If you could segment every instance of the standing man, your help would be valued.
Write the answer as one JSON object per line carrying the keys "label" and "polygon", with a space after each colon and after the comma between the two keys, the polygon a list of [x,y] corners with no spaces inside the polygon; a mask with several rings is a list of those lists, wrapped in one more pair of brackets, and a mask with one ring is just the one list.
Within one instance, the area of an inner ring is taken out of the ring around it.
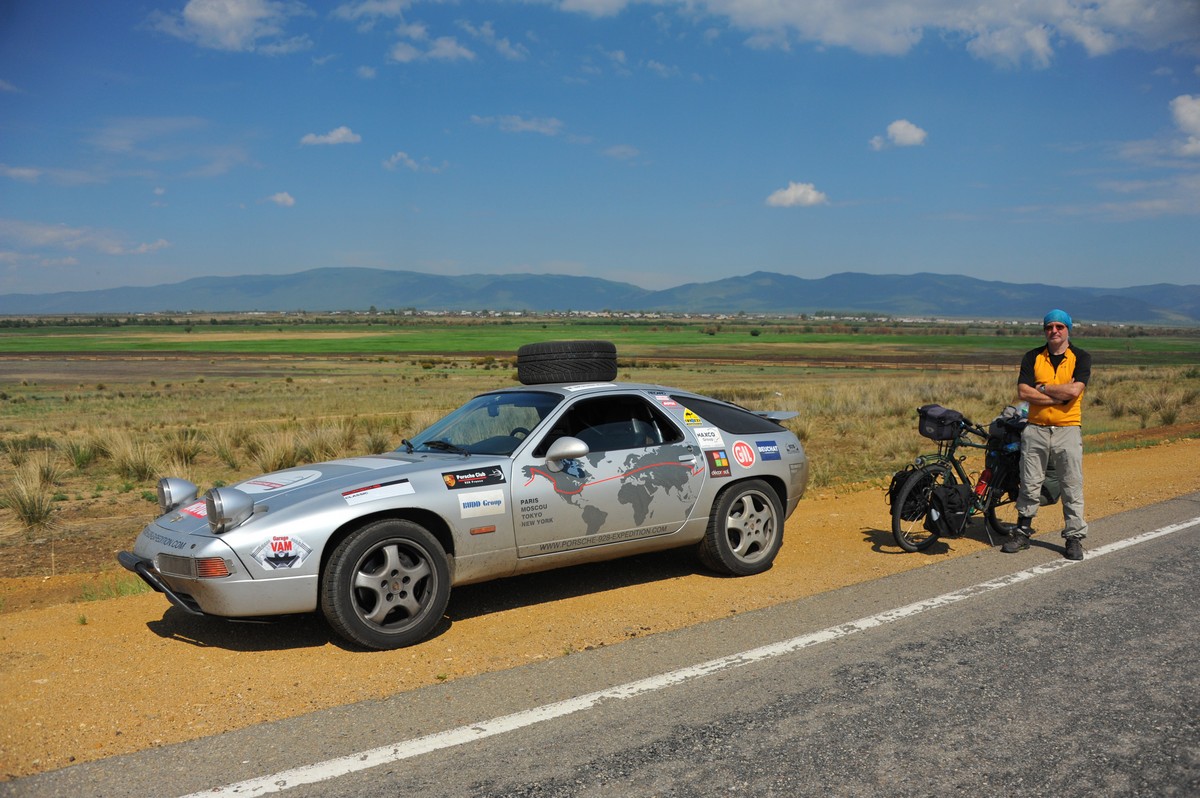
{"label": "standing man", "polygon": [[1087,532],[1084,509],[1082,461],[1081,410],[1082,397],[1091,373],[1091,355],[1069,343],[1072,319],[1066,312],[1054,308],[1044,318],[1045,345],[1031,350],[1023,356],[1018,381],[1018,398],[1029,403],[1029,421],[1021,440],[1021,487],[1017,504],[1018,524],[1002,547],[1002,552],[1013,553],[1029,548],[1029,539],[1033,532],[1031,525],[1039,507],[1039,499],[1048,464],[1052,462],[1061,483],[1064,518],[1065,557],[1070,560],[1083,560],[1082,540]]}

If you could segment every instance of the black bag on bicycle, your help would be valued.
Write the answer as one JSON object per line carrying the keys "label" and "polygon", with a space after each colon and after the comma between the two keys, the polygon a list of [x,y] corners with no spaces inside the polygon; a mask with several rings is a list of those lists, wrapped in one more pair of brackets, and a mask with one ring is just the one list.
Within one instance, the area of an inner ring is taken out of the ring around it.
{"label": "black bag on bicycle", "polygon": [[964,418],[962,413],[936,404],[930,404],[918,408],[919,421],[918,428],[920,435],[932,440],[939,441],[952,440],[958,435]]}
{"label": "black bag on bicycle", "polygon": [[970,485],[962,484],[939,484],[934,486],[930,495],[929,507],[924,526],[927,531],[942,537],[957,537],[962,535],[965,530],[970,510],[972,490]]}
{"label": "black bag on bicycle", "polygon": [[[901,517],[907,521],[915,521],[920,519],[925,511],[925,504],[924,497],[929,485],[933,482],[933,476],[926,472],[917,488],[910,492],[904,506],[901,511]],[[886,500],[889,506],[893,506],[900,491],[909,478],[917,470],[910,464],[894,473],[886,493]]]}

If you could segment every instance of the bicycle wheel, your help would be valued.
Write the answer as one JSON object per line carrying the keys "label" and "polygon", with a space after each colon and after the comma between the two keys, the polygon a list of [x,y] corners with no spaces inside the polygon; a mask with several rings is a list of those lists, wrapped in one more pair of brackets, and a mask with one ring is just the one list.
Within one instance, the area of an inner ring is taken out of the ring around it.
{"label": "bicycle wheel", "polygon": [[[993,473],[993,483],[989,488],[984,511],[985,523],[992,534],[1005,538],[1010,536],[1012,528],[1016,526],[1018,522],[1016,503],[1019,489],[1014,487],[1016,480],[1010,484],[1003,474]],[[1004,467],[1013,469],[1020,468],[1016,463]]]}
{"label": "bicycle wheel", "polygon": [[916,469],[900,489],[892,506],[892,531],[897,544],[907,552],[919,552],[931,545],[937,538],[936,526],[925,523],[930,508],[931,494],[936,485],[955,485],[957,480],[948,466],[935,464]]}

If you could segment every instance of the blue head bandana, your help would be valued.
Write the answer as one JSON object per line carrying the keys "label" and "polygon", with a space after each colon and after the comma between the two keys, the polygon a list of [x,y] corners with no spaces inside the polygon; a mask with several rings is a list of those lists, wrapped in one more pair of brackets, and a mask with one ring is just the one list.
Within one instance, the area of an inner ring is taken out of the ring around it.
{"label": "blue head bandana", "polygon": [[1065,311],[1058,309],[1054,309],[1046,314],[1043,321],[1043,325],[1051,323],[1059,323],[1064,324],[1069,331],[1072,326],[1072,322],[1071,318]]}

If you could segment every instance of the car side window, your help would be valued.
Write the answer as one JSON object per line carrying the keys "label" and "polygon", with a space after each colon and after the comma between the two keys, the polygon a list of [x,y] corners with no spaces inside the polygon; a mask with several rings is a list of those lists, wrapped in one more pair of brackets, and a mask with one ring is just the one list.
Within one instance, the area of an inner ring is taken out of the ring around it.
{"label": "car side window", "polygon": [[543,457],[553,441],[564,436],[576,437],[585,442],[592,453],[626,449],[644,448],[683,441],[682,432],[659,409],[640,397],[632,395],[587,398],[576,402],[558,419],[533,454]]}

